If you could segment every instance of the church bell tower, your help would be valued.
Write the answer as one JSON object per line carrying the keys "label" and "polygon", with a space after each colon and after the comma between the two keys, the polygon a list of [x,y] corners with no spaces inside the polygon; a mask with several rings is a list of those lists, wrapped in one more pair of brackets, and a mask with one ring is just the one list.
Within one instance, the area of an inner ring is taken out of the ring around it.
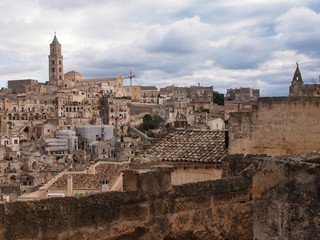
{"label": "church bell tower", "polygon": [[60,87],[63,86],[63,57],[61,54],[61,44],[59,43],[55,34],[52,42],[50,45],[50,55],[48,56],[49,60],[49,85],[58,86]]}

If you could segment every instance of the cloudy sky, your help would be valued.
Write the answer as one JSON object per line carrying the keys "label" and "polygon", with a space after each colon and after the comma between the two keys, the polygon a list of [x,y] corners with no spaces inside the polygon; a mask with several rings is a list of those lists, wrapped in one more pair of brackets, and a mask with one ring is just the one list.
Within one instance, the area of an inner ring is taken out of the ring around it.
{"label": "cloudy sky", "polygon": [[[320,0],[160,0],[42,0],[0,0],[0,87],[7,87],[7,80],[18,79],[36,79],[42,82],[48,81],[48,62],[49,46],[56,30],[58,40],[62,45],[65,72],[73,70],[80,72],[85,78],[114,76],[121,74],[124,78],[131,71],[138,76],[134,80],[134,84],[162,87],[170,85],[185,86],[200,84],[204,86],[214,86],[215,90],[225,94],[227,88],[245,87],[260,88],[262,96],[286,96],[298,60],[304,83],[312,83],[312,79],[319,80],[320,68]],[[130,84],[127,79],[124,84]]]}

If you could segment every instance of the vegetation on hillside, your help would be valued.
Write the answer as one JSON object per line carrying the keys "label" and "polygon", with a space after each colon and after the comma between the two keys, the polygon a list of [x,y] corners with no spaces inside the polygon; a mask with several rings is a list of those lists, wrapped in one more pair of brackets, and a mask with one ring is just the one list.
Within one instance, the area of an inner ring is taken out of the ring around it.
{"label": "vegetation on hillside", "polygon": [[159,128],[160,124],[164,122],[164,121],[160,116],[156,115],[152,117],[150,114],[146,114],[143,118],[143,122],[141,127],[140,128],[141,130],[146,131],[150,130],[151,129],[155,129]]}
{"label": "vegetation on hillside", "polygon": [[219,105],[224,105],[224,95],[218,92],[214,91],[213,90],[214,102],[215,103]]}

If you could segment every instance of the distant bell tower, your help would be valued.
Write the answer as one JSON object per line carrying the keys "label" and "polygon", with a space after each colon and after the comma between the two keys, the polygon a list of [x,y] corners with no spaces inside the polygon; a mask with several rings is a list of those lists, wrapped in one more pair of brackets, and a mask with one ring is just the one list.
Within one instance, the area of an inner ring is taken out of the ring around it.
{"label": "distant bell tower", "polygon": [[292,80],[291,85],[289,88],[289,96],[295,97],[296,96],[303,96],[307,93],[305,93],[305,89],[301,74],[299,67],[298,62],[296,62],[296,69]]}
{"label": "distant bell tower", "polygon": [[299,69],[298,62],[296,62],[296,68],[291,84],[303,84],[303,79],[302,81],[301,73]]}
{"label": "distant bell tower", "polygon": [[50,45],[50,55],[48,56],[49,60],[49,84],[55,86],[63,86],[63,57],[61,54],[61,45],[58,41],[55,32],[54,38],[51,44]]}

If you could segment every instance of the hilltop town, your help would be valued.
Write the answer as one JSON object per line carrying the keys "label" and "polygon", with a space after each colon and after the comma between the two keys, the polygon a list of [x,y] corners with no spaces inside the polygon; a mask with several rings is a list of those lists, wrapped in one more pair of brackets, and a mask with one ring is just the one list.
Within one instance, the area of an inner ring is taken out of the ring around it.
{"label": "hilltop town", "polygon": [[[175,128],[217,131],[226,131],[226,125],[230,112],[250,111],[259,96],[259,90],[247,88],[228,89],[226,98],[214,91],[213,87],[194,86],[186,87],[169,86],[158,90],[155,86],[144,86],[132,85],[132,81],[135,76],[131,74],[125,79],[130,80],[130,85],[124,86],[124,78],[121,76],[91,79],[84,79],[81,74],[73,70],[64,74],[62,47],[55,35],[48,55],[49,75],[49,82],[43,83],[33,79],[13,80],[8,80],[8,88],[2,88],[0,92],[1,130],[1,144],[0,183],[2,187],[2,197],[13,200],[24,193],[30,193],[40,188],[61,172],[66,170],[75,171],[85,170],[92,162],[109,161],[129,162],[146,145],[151,142],[153,138]],[[6,186],[14,191],[10,193],[4,190]]]}
{"label": "hilltop town", "polygon": [[[304,84],[298,63],[292,77],[288,76],[289,95],[284,97],[260,97],[260,89],[244,88],[228,88],[225,96],[215,91],[213,86],[169,86],[159,89],[155,86],[143,86],[131,84],[135,75],[85,79],[82,74],[73,70],[64,74],[62,47],[55,35],[50,47],[49,62],[49,79],[45,84],[33,79],[8,80],[8,87],[0,90],[0,202],[0,239],[76,239],[78,235],[88,239],[273,239],[279,237],[297,239],[315,234],[319,229],[318,203],[311,203],[319,200],[319,182],[320,88],[320,84]],[[19,215],[30,225],[19,222],[13,227],[14,215]],[[309,229],[302,228],[312,222],[317,222]],[[76,220],[83,215],[83,224]],[[32,229],[32,223],[37,224],[38,228]],[[22,209],[26,209],[30,214],[24,214]],[[299,218],[300,225],[293,220]],[[303,202],[307,204],[303,207],[299,206]],[[64,210],[63,204],[70,206]],[[58,214],[55,208],[62,209]]]}

